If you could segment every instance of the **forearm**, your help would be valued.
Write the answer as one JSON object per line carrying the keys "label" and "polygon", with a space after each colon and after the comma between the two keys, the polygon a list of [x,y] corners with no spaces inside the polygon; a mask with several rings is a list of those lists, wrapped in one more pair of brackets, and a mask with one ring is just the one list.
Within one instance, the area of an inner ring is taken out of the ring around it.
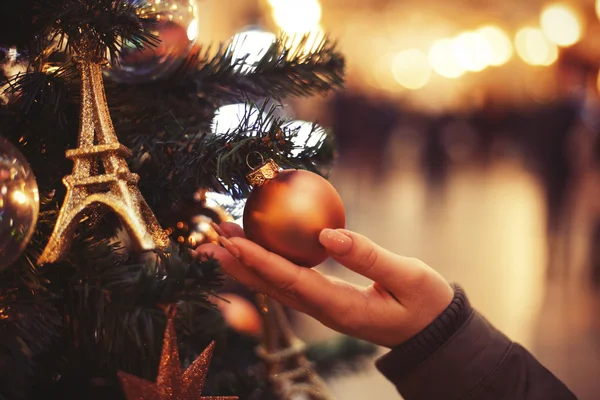
{"label": "forearm", "polygon": [[501,399],[522,400],[539,399],[549,400],[556,399],[575,399],[574,395],[554,376],[540,364],[521,346],[512,342],[492,326],[471,307],[462,289],[455,287],[455,296],[450,306],[431,324],[419,334],[378,360],[376,365],[384,375],[395,384],[398,390],[406,400],[446,399],[450,400],[467,399]]}

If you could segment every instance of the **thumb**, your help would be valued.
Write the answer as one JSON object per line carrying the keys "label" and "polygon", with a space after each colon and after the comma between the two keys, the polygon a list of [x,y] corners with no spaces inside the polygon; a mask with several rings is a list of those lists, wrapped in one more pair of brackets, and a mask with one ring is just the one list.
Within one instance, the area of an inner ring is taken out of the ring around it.
{"label": "thumb", "polygon": [[327,250],[331,257],[349,269],[376,282],[399,297],[405,297],[407,290],[412,284],[417,279],[425,274],[428,267],[420,261],[415,259],[401,256],[393,253],[379,246],[360,234],[344,229],[325,229],[320,233],[319,241]]}

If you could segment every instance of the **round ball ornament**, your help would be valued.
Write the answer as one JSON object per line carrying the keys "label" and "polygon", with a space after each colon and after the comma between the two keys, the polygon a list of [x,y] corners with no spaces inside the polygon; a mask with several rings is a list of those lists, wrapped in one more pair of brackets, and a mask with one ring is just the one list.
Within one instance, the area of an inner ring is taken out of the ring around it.
{"label": "round ball ornament", "polygon": [[193,1],[187,0],[163,0],[154,2],[151,6],[140,11],[143,17],[152,18],[152,23],[147,23],[147,29],[156,36],[160,41],[155,47],[147,46],[140,50],[130,43],[124,43],[120,57],[116,60],[112,60],[111,66],[105,73],[115,81],[125,83],[144,83],[163,78],[168,76],[184,62],[196,41],[198,30],[197,8]]}
{"label": "round ball ornament", "polygon": [[227,325],[237,332],[249,336],[258,338],[261,336],[262,326],[261,316],[259,312],[252,302],[239,295],[232,293],[219,293],[218,298],[217,305]]}
{"label": "round ball ornament", "polygon": [[268,160],[249,174],[247,178],[254,187],[247,200],[243,218],[244,231],[247,238],[267,249],[301,266],[312,268],[324,261],[329,256],[318,240],[321,231],[326,228],[337,229],[345,227],[345,213],[343,203],[335,188],[325,179],[317,174],[303,170],[281,170],[273,160]]}
{"label": "round ball ornament", "polygon": [[193,249],[202,244],[207,243],[219,244],[219,235],[211,225],[211,223],[219,224],[223,222],[234,222],[239,213],[240,204],[227,195],[206,190],[207,189],[200,189],[195,194],[193,200],[182,206],[180,211],[173,214],[167,224],[166,233],[175,241],[185,247]]}
{"label": "round ball ornament", "polygon": [[4,138],[0,137],[0,270],[12,264],[21,254],[27,245],[36,225],[39,209],[39,194],[36,180],[30,167],[24,156],[19,152],[17,148]]}

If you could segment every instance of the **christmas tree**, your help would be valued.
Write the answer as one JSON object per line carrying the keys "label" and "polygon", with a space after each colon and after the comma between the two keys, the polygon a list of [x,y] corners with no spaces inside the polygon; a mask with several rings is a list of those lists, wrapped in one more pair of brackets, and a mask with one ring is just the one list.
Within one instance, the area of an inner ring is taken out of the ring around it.
{"label": "christmas tree", "polygon": [[[315,124],[309,131],[317,139],[298,143],[301,128],[282,116],[280,102],[286,98],[323,94],[342,87],[344,60],[329,39],[279,37],[270,41],[258,59],[245,51],[239,37],[216,48],[196,38],[195,15],[202,10],[193,1],[81,0],[25,0],[1,2],[0,14],[7,23],[0,28],[0,87],[4,87],[0,108],[0,154],[3,185],[0,210],[0,399],[118,399],[142,395],[135,390],[161,390],[161,382],[195,373],[194,387],[180,396],[237,396],[241,399],[276,399],[279,394],[267,378],[268,369],[254,351],[260,340],[240,333],[226,324],[212,300],[225,282],[216,260],[194,254],[193,247],[215,236],[207,221],[219,222],[233,215],[252,188],[246,178],[253,155],[270,158],[285,168],[305,169],[322,175],[333,158],[332,140]],[[322,373],[354,368],[355,360],[373,349],[348,339],[330,347],[310,347],[308,353]],[[225,128],[214,125],[222,106],[244,103],[238,126]],[[228,199],[231,207],[210,203],[209,195]],[[286,324],[284,313],[271,320]],[[180,365],[164,363],[166,358],[176,361],[179,354]],[[204,384],[203,377],[207,364],[210,368]]]}

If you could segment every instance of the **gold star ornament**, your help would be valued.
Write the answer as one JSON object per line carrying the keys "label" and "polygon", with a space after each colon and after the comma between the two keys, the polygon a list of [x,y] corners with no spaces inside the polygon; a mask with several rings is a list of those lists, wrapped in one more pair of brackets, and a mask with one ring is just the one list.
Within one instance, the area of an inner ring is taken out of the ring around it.
{"label": "gold star ornament", "polygon": [[210,360],[214,349],[213,341],[194,362],[182,373],[180,362],[176,334],[174,326],[174,318],[169,317],[165,333],[158,375],[156,384],[120,371],[118,375],[122,383],[124,391],[128,400],[237,400],[239,397],[215,396],[202,396],[201,394],[209,367]]}

